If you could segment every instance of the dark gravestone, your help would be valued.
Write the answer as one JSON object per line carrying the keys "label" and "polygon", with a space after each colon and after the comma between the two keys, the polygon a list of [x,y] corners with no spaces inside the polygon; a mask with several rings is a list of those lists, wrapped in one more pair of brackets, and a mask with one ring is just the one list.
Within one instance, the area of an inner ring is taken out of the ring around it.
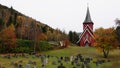
{"label": "dark gravestone", "polygon": [[74,65],[72,68],[76,68]]}
{"label": "dark gravestone", "polygon": [[70,58],[69,57],[65,57],[64,60],[65,62],[69,62],[70,60]]}
{"label": "dark gravestone", "polygon": [[45,68],[45,66],[46,65],[42,64],[42,68]]}
{"label": "dark gravestone", "polygon": [[31,63],[34,65],[34,67],[37,63],[35,61]]}
{"label": "dark gravestone", "polygon": [[74,61],[73,62],[72,60],[71,65],[74,65]]}
{"label": "dark gravestone", "polygon": [[56,68],[66,68],[62,63]]}
{"label": "dark gravestone", "polygon": [[80,63],[76,63],[76,66],[80,66]]}
{"label": "dark gravestone", "polygon": [[47,58],[50,58],[50,55],[47,55]]}
{"label": "dark gravestone", "polygon": [[18,63],[14,63],[14,66],[15,68],[18,67]]}
{"label": "dark gravestone", "polygon": [[99,66],[99,62],[97,61],[95,62],[96,66]]}
{"label": "dark gravestone", "polygon": [[85,58],[85,61],[87,61],[87,63],[90,63],[91,59],[89,58]]}
{"label": "dark gravestone", "polygon": [[8,57],[6,58],[11,59],[11,56],[9,55],[6,56]]}
{"label": "dark gravestone", "polygon": [[78,63],[78,58],[75,58],[74,61],[74,63]]}
{"label": "dark gravestone", "polygon": [[31,59],[30,61],[29,59],[28,64],[32,64],[33,63]]}
{"label": "dark gravestone", "polygon": [[79,54],[78,53],[77,58],[82,58],[82,56],[83,55]]}
{"label": "dark gravestone", "polygon": [[108,62],[110,62],[109,58],[107,61]]}
{"label": "dark gravestone", "polygon": [[23,68],[23,65],[19,64],[18,67],[19,68]]}
{"label": "dark gravestone", "polygon": [[59,57],[58,59],[58,63],[61,63],[62,61]]}
{"label": "dark gravestone", "polygon": [[61,60],[63,60],[63,57],[60,57]]}
{"label": "dark gravestone", "polygon": [[84,64],[82,62],[81,67],[81,68],[85,68]]}

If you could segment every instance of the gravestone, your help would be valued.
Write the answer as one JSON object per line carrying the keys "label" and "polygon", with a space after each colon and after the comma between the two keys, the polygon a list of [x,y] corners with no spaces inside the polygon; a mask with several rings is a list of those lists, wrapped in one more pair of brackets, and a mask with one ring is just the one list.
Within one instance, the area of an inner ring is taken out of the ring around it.
{"label": "gravestone", "polygon": [[45,64],[49,63],[48,62],[48,58],[45,58]]}
{"label": "gravestone", "polygon": [[30,64],[26,64],[26,67],[24,68],[30,68]]}
{"label": "gravestone", "polygon": [[36,68],[36,66],[33,66],[33,68]]}
{"label": "gravestone", "polygon": [[54,61],[53,60],[52,65],[56,65],[57,63],[58,62]]}
{"label": "gravestone", "polygon": [[57,59],[59,64],[60,63],[63,61],[59,58]]}
{"label": "gravestone", "polygon": [[72,68],[76,68],[74,65]]}
{"label": "gravestone", "polygon": [[64,60],[65,62],[69,62],[70,60],[70,58],[69,57],[65,57]]}
{"label": "gravestone", "polygon": [[29,59],[28,64],[32,64],[33,63],[31,59],[30,61]]}
{"label": "gravestone", "polygon": [[60,59],[63,60],[63,57],[61,55]]}
{"label": "gravestone", "polygon": [[11,60],[10,65],[14,65],[14,63],[16,62],[12,61]]}
{"label": "gravestone", "polygon": [[85,63],[86,68],[91,68],[89,63],[87,63],[86,65]]}
{"label": "gravestone", "polygon": [[72,60],[71,65],[74,65],[74,61],[73,62]]}
{"label": "gravestone", "polygon": [[82,62],[81,67],[81,68],[85,68],[84,64]]}
{"label": "gravestone", "polygon": [[33,65],[37,65],[36,64],[35,60],[34,62],[32,62]]}
{"label": "gravestone", "polygon": [[19,68],[23,68],[23,65],[19,64],[18,67]]}
{"label": "gravestone", "polygon": [[18,67],[18,63],[14,63],[14,67]]}
{"label": "gravestone", "polygon": [[37,56],[33,55],[32,54],[32,58],[35,58]]}
{"label": "gravestone", "polygon": [[56,68],[66,68],[62,63]]}
{"label": "gravestone", "polygon": [[73,56],[70,56],[70,62],[74,61],[73,60]]}
{"label": "gravestone", "polygon": [[76,63],[76,66],[80,66],[80,63]]}
{"label": "gravestone", "polygon": [[42,64],[42,68],[45,68],[45,66],[46,65]]}

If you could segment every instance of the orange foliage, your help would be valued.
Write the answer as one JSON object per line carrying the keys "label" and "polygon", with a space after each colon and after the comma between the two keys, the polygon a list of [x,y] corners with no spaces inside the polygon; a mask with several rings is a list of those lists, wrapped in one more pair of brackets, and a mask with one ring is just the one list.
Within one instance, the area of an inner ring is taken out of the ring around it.
{"label": "orange foliage", "polygon": [[15,47],[16,41],[16,36],[14,31],[15,31],[14,25],[9,26],[8,28],[6,28],[0,32],[0,38],[2,46],[3,47],[8,48],[6,49],[11,49]]}
{"label": "orange foliage", "polygon": [[102,49],[106,50],[110,50],[113,49],[118,46],[118,44],[116,40],[116,36],[114,30],[114,28],[109,28],[107,29],[101,28],[97,29],[96,29],[94,33],[95,35],[94,34],[95,38],[95,41],[94,46],[97,47],[99,51],[104,50]]}
{"label": "orange foliage", "polygon": [[38,36],[38,40],[43,40],[41,41],[47,40],[47,36],[43,33],[40,33]]}
{"label": "orange foliage", "polygon": [[66,39],[64,41],[64,47],[68,47],[69,45],[69,41],[70,40]]}

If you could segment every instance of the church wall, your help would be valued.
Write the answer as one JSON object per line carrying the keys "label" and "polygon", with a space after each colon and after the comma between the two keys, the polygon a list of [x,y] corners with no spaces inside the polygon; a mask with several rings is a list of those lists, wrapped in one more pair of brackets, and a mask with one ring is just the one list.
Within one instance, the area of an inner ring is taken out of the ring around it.
{"label": "church wall", "polygon": [[89,26],[93,31],[93,23],[88,23],[90,24],[86,23],[83,23],[83,31],[88,24]]}
{"label": "church wall", "polygon": [[[91,46],[93,44],[94,40],[93,38],[87,30],[82,37],[79,43],[80,43],[80,46],[85,46],[85,45],[86,40],[85,42],[86,38],[88,38],[89,44]],[[89,37],[87,37],[87,36],[88,36]]]}

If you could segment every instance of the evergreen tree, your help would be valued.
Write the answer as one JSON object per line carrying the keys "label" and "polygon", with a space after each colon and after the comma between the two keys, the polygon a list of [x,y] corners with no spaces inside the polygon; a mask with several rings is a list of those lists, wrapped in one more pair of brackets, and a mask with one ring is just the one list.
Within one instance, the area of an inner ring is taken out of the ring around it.
{"label": "evergreen tree", "polygon": [[[118,42],[120,43],[120,20],[118,19],[116,19],[115,21],[116,23],[116,27],[117,25],[115,32],[117,37],[116,37]],[[120,49],[120,44],[119,47]]]}
{"label": "evergreen tree", "polygon": [[12,15],[11,17],[10,15],[8,22],[7,23],[7,27],[13,23]]}
{"label": "evergreen tree", "polygon": [[69,35],[69,41],[72,43],[76,44],[76,43],[79,39],[79,38],[78,34],[74,31],[75,32],[70,31],[68,37]]}
{"label": "evergreen tree", "polygon": [[0,31],[3,29],[4,23],[2,18],[0,18]]}

